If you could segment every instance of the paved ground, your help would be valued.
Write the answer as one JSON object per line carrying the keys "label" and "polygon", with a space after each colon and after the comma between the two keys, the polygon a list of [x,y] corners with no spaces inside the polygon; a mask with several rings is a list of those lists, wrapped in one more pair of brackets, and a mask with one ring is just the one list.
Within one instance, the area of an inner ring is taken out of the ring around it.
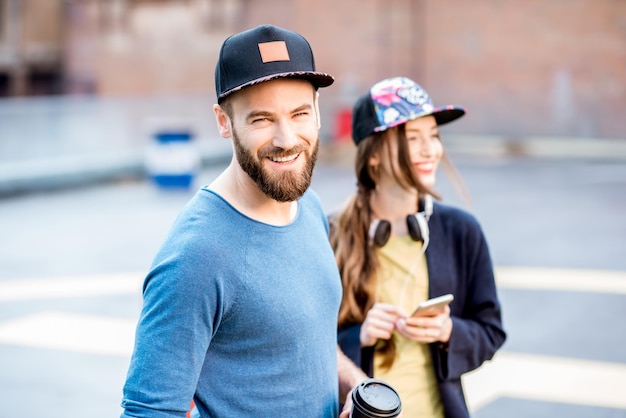
{"label": "paved ground", "polygon": [[[507,417],[537,417],[611,418],[626,417],[626,329],[623,319],[626,314],[626,223],[622,214],[626,203],[626,164],[621,160],[496,158],[464,155],[452,156],[473,195],[473,211],[484,226],[493,254],[509,339],[494,360],[466,378],[468,401],[476,418]],[[164,192],[145,182],[122,182],[0,199],[0,375],[0,417],[28,416],[105,418],[118,415],[121,390],[132,345],[134,327],[140,307],[140,283],[154,253],[179,209],[187,200],[191,192]],[[349,167],[343,163],[320,165],[313,184],[328,211],[338,207],[354,186]],[[462,204],[443,175],[439,188],[450,204]],[[199,173],[198,185],[215,177],[218,166]]]}

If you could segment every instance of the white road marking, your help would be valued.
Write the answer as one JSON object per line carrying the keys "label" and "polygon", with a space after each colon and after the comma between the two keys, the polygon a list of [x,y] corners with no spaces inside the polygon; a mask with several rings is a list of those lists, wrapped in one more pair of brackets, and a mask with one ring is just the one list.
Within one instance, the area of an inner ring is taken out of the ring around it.
{"label": "white road marking", "polygon": [[[502,351],[476,371],[466,374],[463,378],[469,409],[475,411],[501,397],[506,397],[584,405],[626,409],[626,399],[623,395],[626,378],[626,364],[612,363]],[[130,357],[134,340],[135,320],[52,312],[44,312],[0,324],[0,343],[44,349],[51,349],[102,355]]]}
{"label": "white road marking", "polygon": [[[626,409],[625,385],[626,379],[626,364],[603,362],[500,351],[491,362],[463,377],[469,407],[473,412],[500,397],[504,397],[614,408]],[[49,311],[0,322],[0,344],[116,356],[129,357],[134,343],[134,334],[137,318],[121,318]],[[46,299],[87,297],[91,296],[133,294],[137,296],[139,314],[143,273],[66,278],[18,280],[0,282],[0,302],[15,302]],[[497,287],[505,289],[528,289],[619,294],[626,294],[626,272],[506,267],[496,267]]]}
{"label": "white road marking", "polygon": [[134,342],[134,335],[136,320],[130,319],[55,312],[42,312],[34,315],[0,323],[0,343],[37,348],[69,351],[103,355],[130,356]]}
{"label": "white road marking", "polygon": [[0,282],[0,301],[21,301],[43,299],[48,299],[82,297],[121,294],[140,294],[144,274],[118,274],[114,275],[80,276],[76,277],[41,279],[25,279]]}
{"label": "white road marking", "polygon": [[473,372],[464,375],[463,380],[469,408],[474,411],[501,397],[507,397],[601,407],[626,409],[626,364],[613,363],[501,351],[492,360]]}
{"label": "white road marking", "polygon": [[626,272],[595,270],[554,269],[523,267],[495,267],[496,280],[498,288],[513,289],[554,290],[573,291],[597,293],[626,294]]}

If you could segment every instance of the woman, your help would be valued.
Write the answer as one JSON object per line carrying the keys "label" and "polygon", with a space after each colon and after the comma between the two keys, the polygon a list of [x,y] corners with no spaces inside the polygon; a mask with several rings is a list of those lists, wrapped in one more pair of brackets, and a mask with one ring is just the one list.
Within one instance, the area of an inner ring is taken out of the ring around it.
{"label": "woman", "polygon": [[[415,82],[407,78],[397,77],[380,81],[358,100],[353,111],[352,134],[357,150],[355,168],[359,187],[343,210],[331,216],[331,241],[342,277],[343,299],[339,315],[339,341],[344,352],[369,375],[390,383],[401,395],[404,417],[469,417],[460,377],[489,360],[505,341],[490,254],[481,227],[473,216],[463,210],[432,201],[436,171],[444,153],[437,127],[465,115],[464,109],[456,106],[435,108],[428,94]],[[451,304],[432,316],[411,316],[419,302],[449,293],[455,297]]]}

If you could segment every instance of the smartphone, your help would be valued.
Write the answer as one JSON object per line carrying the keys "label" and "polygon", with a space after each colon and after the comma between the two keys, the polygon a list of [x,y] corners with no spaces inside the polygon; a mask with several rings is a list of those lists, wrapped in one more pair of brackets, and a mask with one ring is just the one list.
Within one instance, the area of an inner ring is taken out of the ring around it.
{"label": "smartphone", "polygon": [[438,314],[442,312],[447,305],[451,303],[454,298],[453,294],[446,294],[441,296],[430,299],[419,304],[411,316],[433,316]]}

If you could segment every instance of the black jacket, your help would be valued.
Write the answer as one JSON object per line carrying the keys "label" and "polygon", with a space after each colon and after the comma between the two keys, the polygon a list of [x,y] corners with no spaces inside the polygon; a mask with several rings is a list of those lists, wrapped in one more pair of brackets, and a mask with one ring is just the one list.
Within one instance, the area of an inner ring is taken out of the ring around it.
{"label": "black jacket", "polygon": [[[446,418],[469,417],[461,382],[462,375],[479,367],[485,360],[490,360],[506,339],[501,320],[501,310],[497,295],[492,265],[487,243],[477,220],[470,214],[460,209],[435,202],[433,212],[429,220],[430,242],[426,251],[429,279],[429,298],[452,292],[455,298],[450,306],[453,325],[450,341],[446,346],[436,343],[430,344],[430,350]],[[371,377],[373,372],[373,346],[361,349],[359,338],[361,323],[341,328],[338,333],[339,344],[344,352]]]}

